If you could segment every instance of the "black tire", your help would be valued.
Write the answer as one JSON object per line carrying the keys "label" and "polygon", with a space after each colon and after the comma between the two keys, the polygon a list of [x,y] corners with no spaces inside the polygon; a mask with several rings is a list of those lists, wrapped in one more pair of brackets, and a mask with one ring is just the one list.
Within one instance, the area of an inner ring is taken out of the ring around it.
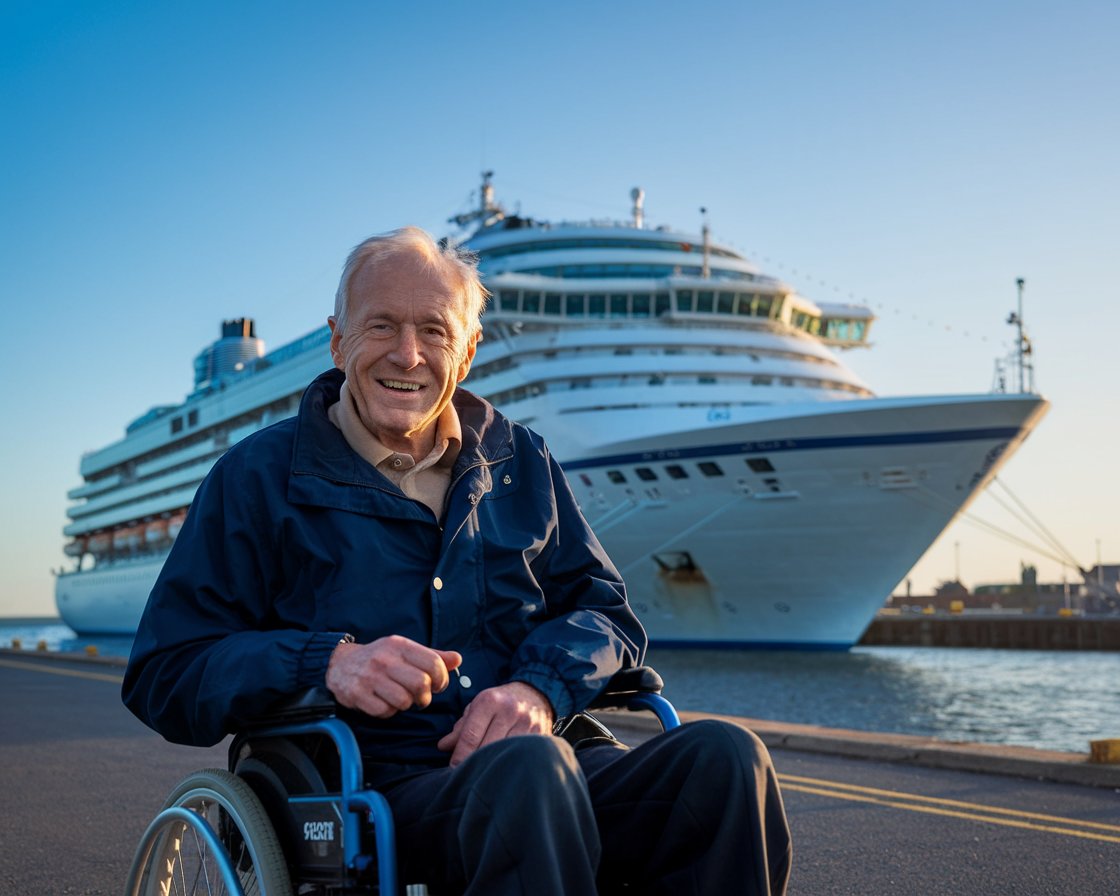
{"label": "black tire", "polygon": [[[288,867],[272,825],[257,797],[245,782],[224,769],[206,769],[192,774],[177,785],[168,797],[163,808],[184,807],[203,816],[224,847],[246,896],[293,896]],[[180,820],[168,819],[147,856],[138,853],[126,893],[156,896],[189,896],[227,893],[220,870],[220,862],[190,828]]]}

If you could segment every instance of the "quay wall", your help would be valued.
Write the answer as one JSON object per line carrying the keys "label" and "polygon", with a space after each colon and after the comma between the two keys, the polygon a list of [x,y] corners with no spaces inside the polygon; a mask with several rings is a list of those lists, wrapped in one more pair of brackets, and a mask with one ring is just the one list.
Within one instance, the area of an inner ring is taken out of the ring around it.
{"label": "quay wall", "polygon": [[880,614],[872,622],[859,641],[860,645],[889,646],[959,647],[1022,649],[1120,651],[1120,617],[1099,618],[945,615],[907,616]]}

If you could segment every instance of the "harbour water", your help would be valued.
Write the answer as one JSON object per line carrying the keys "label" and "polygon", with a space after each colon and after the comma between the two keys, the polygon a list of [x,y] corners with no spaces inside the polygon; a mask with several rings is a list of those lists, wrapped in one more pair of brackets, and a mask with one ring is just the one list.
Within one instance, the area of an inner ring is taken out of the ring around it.
{"label": "harbour water", "polygon": [[[857,647],[848,652],[742,651],[651,649],[648,660],[666,680],[666,695],[681,709],[840,728],[930,736],[943,739],[1015,745],[1086,753],[1091,739],[1120,736],[1120,655],[1111,652],[1031,651],[939,648]],[[127,656],[132,642],[128,637],[80,638],[56,620],[0,620],[0,646],[9,647],[15,637],[30,651],[42,640],[50,651],[80,652],[92,644],[105,656]]]}

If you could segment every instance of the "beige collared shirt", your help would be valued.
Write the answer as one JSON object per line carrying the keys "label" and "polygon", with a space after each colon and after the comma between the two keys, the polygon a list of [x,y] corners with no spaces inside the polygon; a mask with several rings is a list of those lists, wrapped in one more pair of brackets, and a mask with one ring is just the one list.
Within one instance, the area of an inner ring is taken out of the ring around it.
{"label": "beige collared shirt", "polygon": [[448,403],[437,419],[434,446],[427,456],[418,461],[410,454],[394,451],[386,446],[369,431],[362,422],[346,381],[341,388],[340,401],[328,408],[329,419],[342,433],[350,447],[360,456],[399,487],[404,494],[427,505],[433,512],[437,520],[441,518],[450,482],[451,469],[461,449],[462,433],[459,418],[452,404]]}

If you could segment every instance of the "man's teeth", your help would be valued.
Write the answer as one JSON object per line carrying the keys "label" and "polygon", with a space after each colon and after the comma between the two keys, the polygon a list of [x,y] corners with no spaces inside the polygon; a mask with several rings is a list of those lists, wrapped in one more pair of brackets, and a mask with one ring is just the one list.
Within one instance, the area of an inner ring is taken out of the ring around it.
{"label": "man's teeth", "polygon": [[380,380],[381,384],[388,388],[406,391],[417,391],[421,388],[421,384],[392,380]]}

